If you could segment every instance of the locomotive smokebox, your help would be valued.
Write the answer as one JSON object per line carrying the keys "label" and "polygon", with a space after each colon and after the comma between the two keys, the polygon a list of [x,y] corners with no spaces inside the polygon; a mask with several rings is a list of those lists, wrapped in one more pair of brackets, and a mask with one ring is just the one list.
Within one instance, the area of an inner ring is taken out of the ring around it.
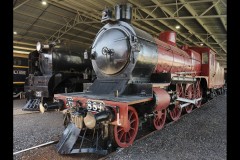
{"label": "locomotive smokebox", "polygon": [[115,7],[115,17],[117,21],[124,21],[130,23],[132,18],[132,5],[128,3],[127,4],[123,4],[117,5]]}

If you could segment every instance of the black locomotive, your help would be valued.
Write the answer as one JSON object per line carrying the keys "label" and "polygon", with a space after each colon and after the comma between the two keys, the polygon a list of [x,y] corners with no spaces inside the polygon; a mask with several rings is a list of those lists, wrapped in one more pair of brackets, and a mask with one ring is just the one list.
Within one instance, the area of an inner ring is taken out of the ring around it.
{"label": "black locomotive", "polygon": [[23,108],[23,110],[32,111],[39,110],[39,106],[42,113],[47,109],[58,109],[58,106],[53,106],[53,97],[55,93],[81,92],[88,87],[91,83],[93,79],[92,65],[87,52],[81,52],[81,50],[75,48],[69,45],[67,45],[52,43],[48,45],[43,45],[38,41],[37,49],[29,54],[29,74],[26,79],[24,87],[25,95],[28,101],[26,105]]}

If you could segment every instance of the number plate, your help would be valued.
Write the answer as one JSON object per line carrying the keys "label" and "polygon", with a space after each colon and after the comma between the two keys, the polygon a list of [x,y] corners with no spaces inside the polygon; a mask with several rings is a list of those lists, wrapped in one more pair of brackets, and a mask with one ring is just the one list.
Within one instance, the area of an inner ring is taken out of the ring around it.
{"label": "number plate", "polygon": [[37,97],[41,97],[42,96],[42,92],[41,91],[37,91],[35,92],[36,96]]}
{"label": "number plate", "polygon": [[92,100],[88,100],[87,103],[87,107],[88,111],[100,112],[105,110],[105,105],[103,101]]}

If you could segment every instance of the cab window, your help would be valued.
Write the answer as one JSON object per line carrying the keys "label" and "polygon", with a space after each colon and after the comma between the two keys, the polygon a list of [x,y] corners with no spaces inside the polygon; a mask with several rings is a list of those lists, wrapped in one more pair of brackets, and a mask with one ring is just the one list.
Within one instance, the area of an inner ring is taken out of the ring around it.
{"label": "cab window", "polygon": [[202,53],[202,64],[208,64],[209,62],[208,63],[209,59],[208,54],[209,56],[208,52],[204,52],[206,53]]}

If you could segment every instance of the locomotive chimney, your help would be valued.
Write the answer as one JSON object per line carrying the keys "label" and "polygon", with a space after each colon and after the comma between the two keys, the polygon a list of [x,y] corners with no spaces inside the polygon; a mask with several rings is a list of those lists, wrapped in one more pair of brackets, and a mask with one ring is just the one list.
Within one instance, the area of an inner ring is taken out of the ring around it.
{"label": "locomotive chimney", "polygon": [[130,23],[131,23],[132,15],[132,5],[128,3],[124,4],[116,5],[115,8],[115,17],[117,21],[124,21]]}
{"label": "locomotive chimney", "polygon": [[160,40],[165,42],[171,45],[176,46],[176,32],[172,31],[163,31],[165,32],[161,32],[159,36],[159,38]]}

